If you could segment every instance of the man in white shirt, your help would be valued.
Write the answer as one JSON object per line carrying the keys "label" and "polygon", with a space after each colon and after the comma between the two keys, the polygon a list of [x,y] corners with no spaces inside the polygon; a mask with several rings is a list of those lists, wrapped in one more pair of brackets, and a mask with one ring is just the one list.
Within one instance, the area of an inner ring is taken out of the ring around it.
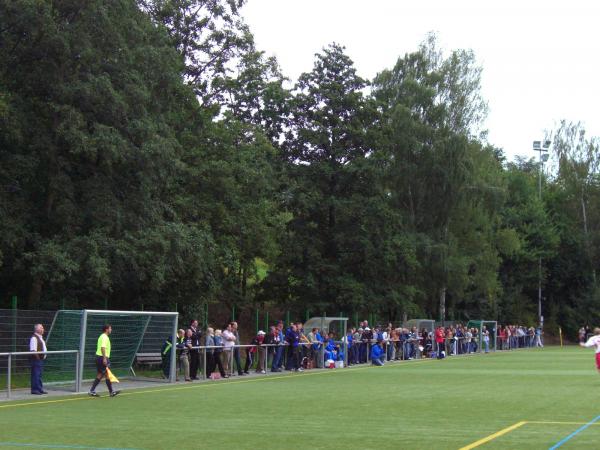
{"label": "man in white shirt", "polygon": [[595,347],[596,366],[599,373],[600,373],[600,328],[596,327],[598,328],[594,328],[594,336],[590,337],[587,342],[583,343],[582,341],[579,346],[586,347]]}
{"label": "man in white shirt", "polygon": [[225,360],[225,372],[229,375],[233,368],[233,359],[232,361],[233,353],[233,349],[236,341],[236,337],[233,331],[232,323],[229,323],[226,328],[222,333],[223,343],[224,348],[223,352]]}
{"label": "man in white shirt", "polygon": [[[31,354],[31,394],[36,395],[48,394],[43,388],[42,378],[44,361],[47,355],[43,354],[36,354]],[[41,323],[34,326],[34,332],[30,339],[29,348],[31,352],[47,352],[46,344],[43,338],[44,328]]]}

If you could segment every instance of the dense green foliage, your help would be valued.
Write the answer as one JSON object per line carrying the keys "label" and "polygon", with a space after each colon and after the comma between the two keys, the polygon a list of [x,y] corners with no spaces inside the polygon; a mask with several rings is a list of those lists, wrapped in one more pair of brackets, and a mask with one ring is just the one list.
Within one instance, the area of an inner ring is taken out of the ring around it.
{"label": "dense green foliage", "polygon": [[[324,371],[313,370],[298,374],[282,374],[169,386],[127,389],[117,398],[108,398],[104,385],[97,389],[104,397],[73,396],[47,399],[36,399],[10,403],[0,403],[1,441],[3,447],[14,449],[38,446],[147,449],[184,448],[204,449],[225,448],[250,448],[279,449],[292,439],[296,448],[333,449],[459,449],[522,421],[527,423],[482,445],[480,449],[548,449],[599,415],[594,402],[585,401],[598,382],[591,350],[571,347],[501,353],[441,360],[419,360],[387,364],[383,367],[366,366]],[[589,426],[573,437],[564,447],[572,449],[596,449],[600,438],[600,426]],[[189,417],[203,425],[200,431],[166,432],[195,424]],[[31,423],[36,423],[38,432],[30,433]]]}
{"label": "dense green foliage", "polygon": [[28,308],[98,306],[106,302],[113,308],[179,308],[191,314],[207,302],[241,309],[278,307],[294,311],[376,313],[381,320],[420,316],[451,319],[494,318],[504,322],[534,322],[537,315],[538,262],[541,257],[545,321],[573,329],[600,318],[596,269],[600,257],[599,146],[578,124],[563,123],[555,133],[549,175],[542,176],[542,199],[538,195],[538,165],[535,160],[506,162],[501,151],[488,143],[481,130],[487,107],[480,94],[480,70],[471,51],[440,52],[433,37],[371,81],[361,79],[343,47],[332,43],[315,56],[315,64],[290,89],[275,60],[258,51],[239,13],[243,0],[18,0],[0,2],[0,289],[3,300],[17,294]]}

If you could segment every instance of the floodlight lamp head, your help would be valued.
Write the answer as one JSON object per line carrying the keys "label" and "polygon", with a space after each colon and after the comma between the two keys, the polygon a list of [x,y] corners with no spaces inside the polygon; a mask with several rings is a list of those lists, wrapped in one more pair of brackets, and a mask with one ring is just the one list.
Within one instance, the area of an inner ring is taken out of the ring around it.
{"label": "floodlight lamp head", "polygon": [[551,145],[551,141],[550,140],[546,140],[543,145],[544,150],[545,149],[549,149],[550,145]]}
{"label": "floodlight lamp head", "polygon": [[543,154],[541,157],[542,162],[544,162],[544,163],[548,161],[549,157],[550,156],[546,153],[547,154]]}
{"label": "floodlight lamp head", "polygon": [[541,148],[541,141],[533,141],[533,150],[540,150]]}

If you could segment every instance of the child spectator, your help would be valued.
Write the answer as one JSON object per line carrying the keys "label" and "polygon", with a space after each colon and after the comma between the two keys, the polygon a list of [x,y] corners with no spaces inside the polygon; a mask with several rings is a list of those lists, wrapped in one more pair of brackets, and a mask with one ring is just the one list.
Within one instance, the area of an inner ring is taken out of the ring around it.
{"label": "child spectator", "polygon": [[383,341],[381,340],[377,340],[377,342],[371,349],[371,358],[372,364],[377,366],[381,366],[385,365],[383,360],[385,356],[383,348]]}

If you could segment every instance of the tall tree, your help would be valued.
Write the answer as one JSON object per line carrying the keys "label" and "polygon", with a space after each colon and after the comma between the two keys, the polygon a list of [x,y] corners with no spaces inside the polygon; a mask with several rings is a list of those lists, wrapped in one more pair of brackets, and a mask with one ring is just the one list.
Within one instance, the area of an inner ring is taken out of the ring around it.
{"label": "tall tree", "polygon": [[240,9],[246,0],[136,0],[141,8],[149,14],[156,23],[165,27],[171,37],[172,44],[182,56],[185,63],[184,77],[204,104],[218,108],[224,101],[225,81],[235,67],[235,63],[244,54],[253,49],[253,38],[240,15]]}
{"label": "tall tree", "polygon": [[166,29],[173,45],[185,64],[184,81],[193,88],[201,104],[200,113],[194,122],[198,128],[186,137],[184,153],[185,176],[181,186],[181,215],[190,223],[207,226],[214,238],[216,270],[211,274],[215,289],[206,295],[199,295],[200,299],[221,302],[232,308],[253,303],[259,278],[257,266],[266,264],[276,253],[275,236],[280,227],[278,210],[280,199],[276,192],[281,167],[273,146],[279,142],[287,115],[286,105],[289,94],[283,87],[284,79],[274,58],[267,58],[255,48],[252,37],[239,12],[244,1],[214,0],[142,0],[138,2],[155,23]]}
{"label": "tall tree", "polygon": [[7,110],[0,125],[0,171],[10,188],[0,192],[4,230],[1,245],[5,263],[0,274],[3,285],[27,298],[29,307],[36,308],[44,298],[111,298],[114,303],[131,306],[142,301],[159,303],[169,281],[178,277],[190,281],[180,288],[198,289],[206,284],[210,258],[210,236],[202,228],[190,228],[178,222],[171,195],[181,168],[179,140],[196,108],[193,93],[181,83],[182,62],[163,31],[157,29],[131,0],[34,2],[21,0],[0,3],[0,83],[7,90]]}
{"label": "tall tree", "polygon": [[[590,198],[598,191],[600,170],[600,144],[597,138],[587,138],[585,129],[581,123],[569,123],[563,120],[553,138],[553,149],[558,161],[558,181],[578,199],[582,228],[588,251],[588,257],[592,271],[592,277],[596,285],[596,270],[595,270],[598,254],[595,250],[598,246],[600,235],[600,227],[598,221],[598,209],[594,208],[590,212]],[[590,214],[595,215],[595,220],[590,221]]]}
{"label": "tall tree", "polygon": [[[366,132],[372,112],[361,91],[367,84],[357,74],[352,62],[340,45],[332,44],[317,55],[313,71],[300,75],[291,105],[292,120],[283,145],[284,154],[288,161],[289,197],[286,203],[291,215],[279,270],[280,282],[289,287],[292,300],[309,300],[316,305],[327,304],[341,306],[343,298],[353,298],[342,293],[359,283],[343,262],[354,252],[342,227],[350,222],[352,195],[361,189],[361,173],[358,169],[358,160],[364,160],[369,151]],[[274,272],[272,280],[279,275]]]}
{"label": "tall tree", "polygon": [[[382,149],[389,159],[388,184],[396,206],[405,216],[411,232],[421,235],[421,256],[429,270],[426,292],[428,300],[439,299],[440,317],[445,318],[447,287],[457,277],[451,274],[463,273],[468,266],[457,253],[457,236],[453,236],[453,219],[471,193],[467,189],[474,177],[472,156],[477,143],[472,141],[487,110],[480,94],[480,68],[475,65],[473,53],[456,50],[446,59],[437,47],[434,36],[430,36],[417,51],[399,58],[393,69],[384,71],[375,78],[373,93],[383,113],[381,123]],[[437,309],[431,302],[427,308],[430,312]]]}

